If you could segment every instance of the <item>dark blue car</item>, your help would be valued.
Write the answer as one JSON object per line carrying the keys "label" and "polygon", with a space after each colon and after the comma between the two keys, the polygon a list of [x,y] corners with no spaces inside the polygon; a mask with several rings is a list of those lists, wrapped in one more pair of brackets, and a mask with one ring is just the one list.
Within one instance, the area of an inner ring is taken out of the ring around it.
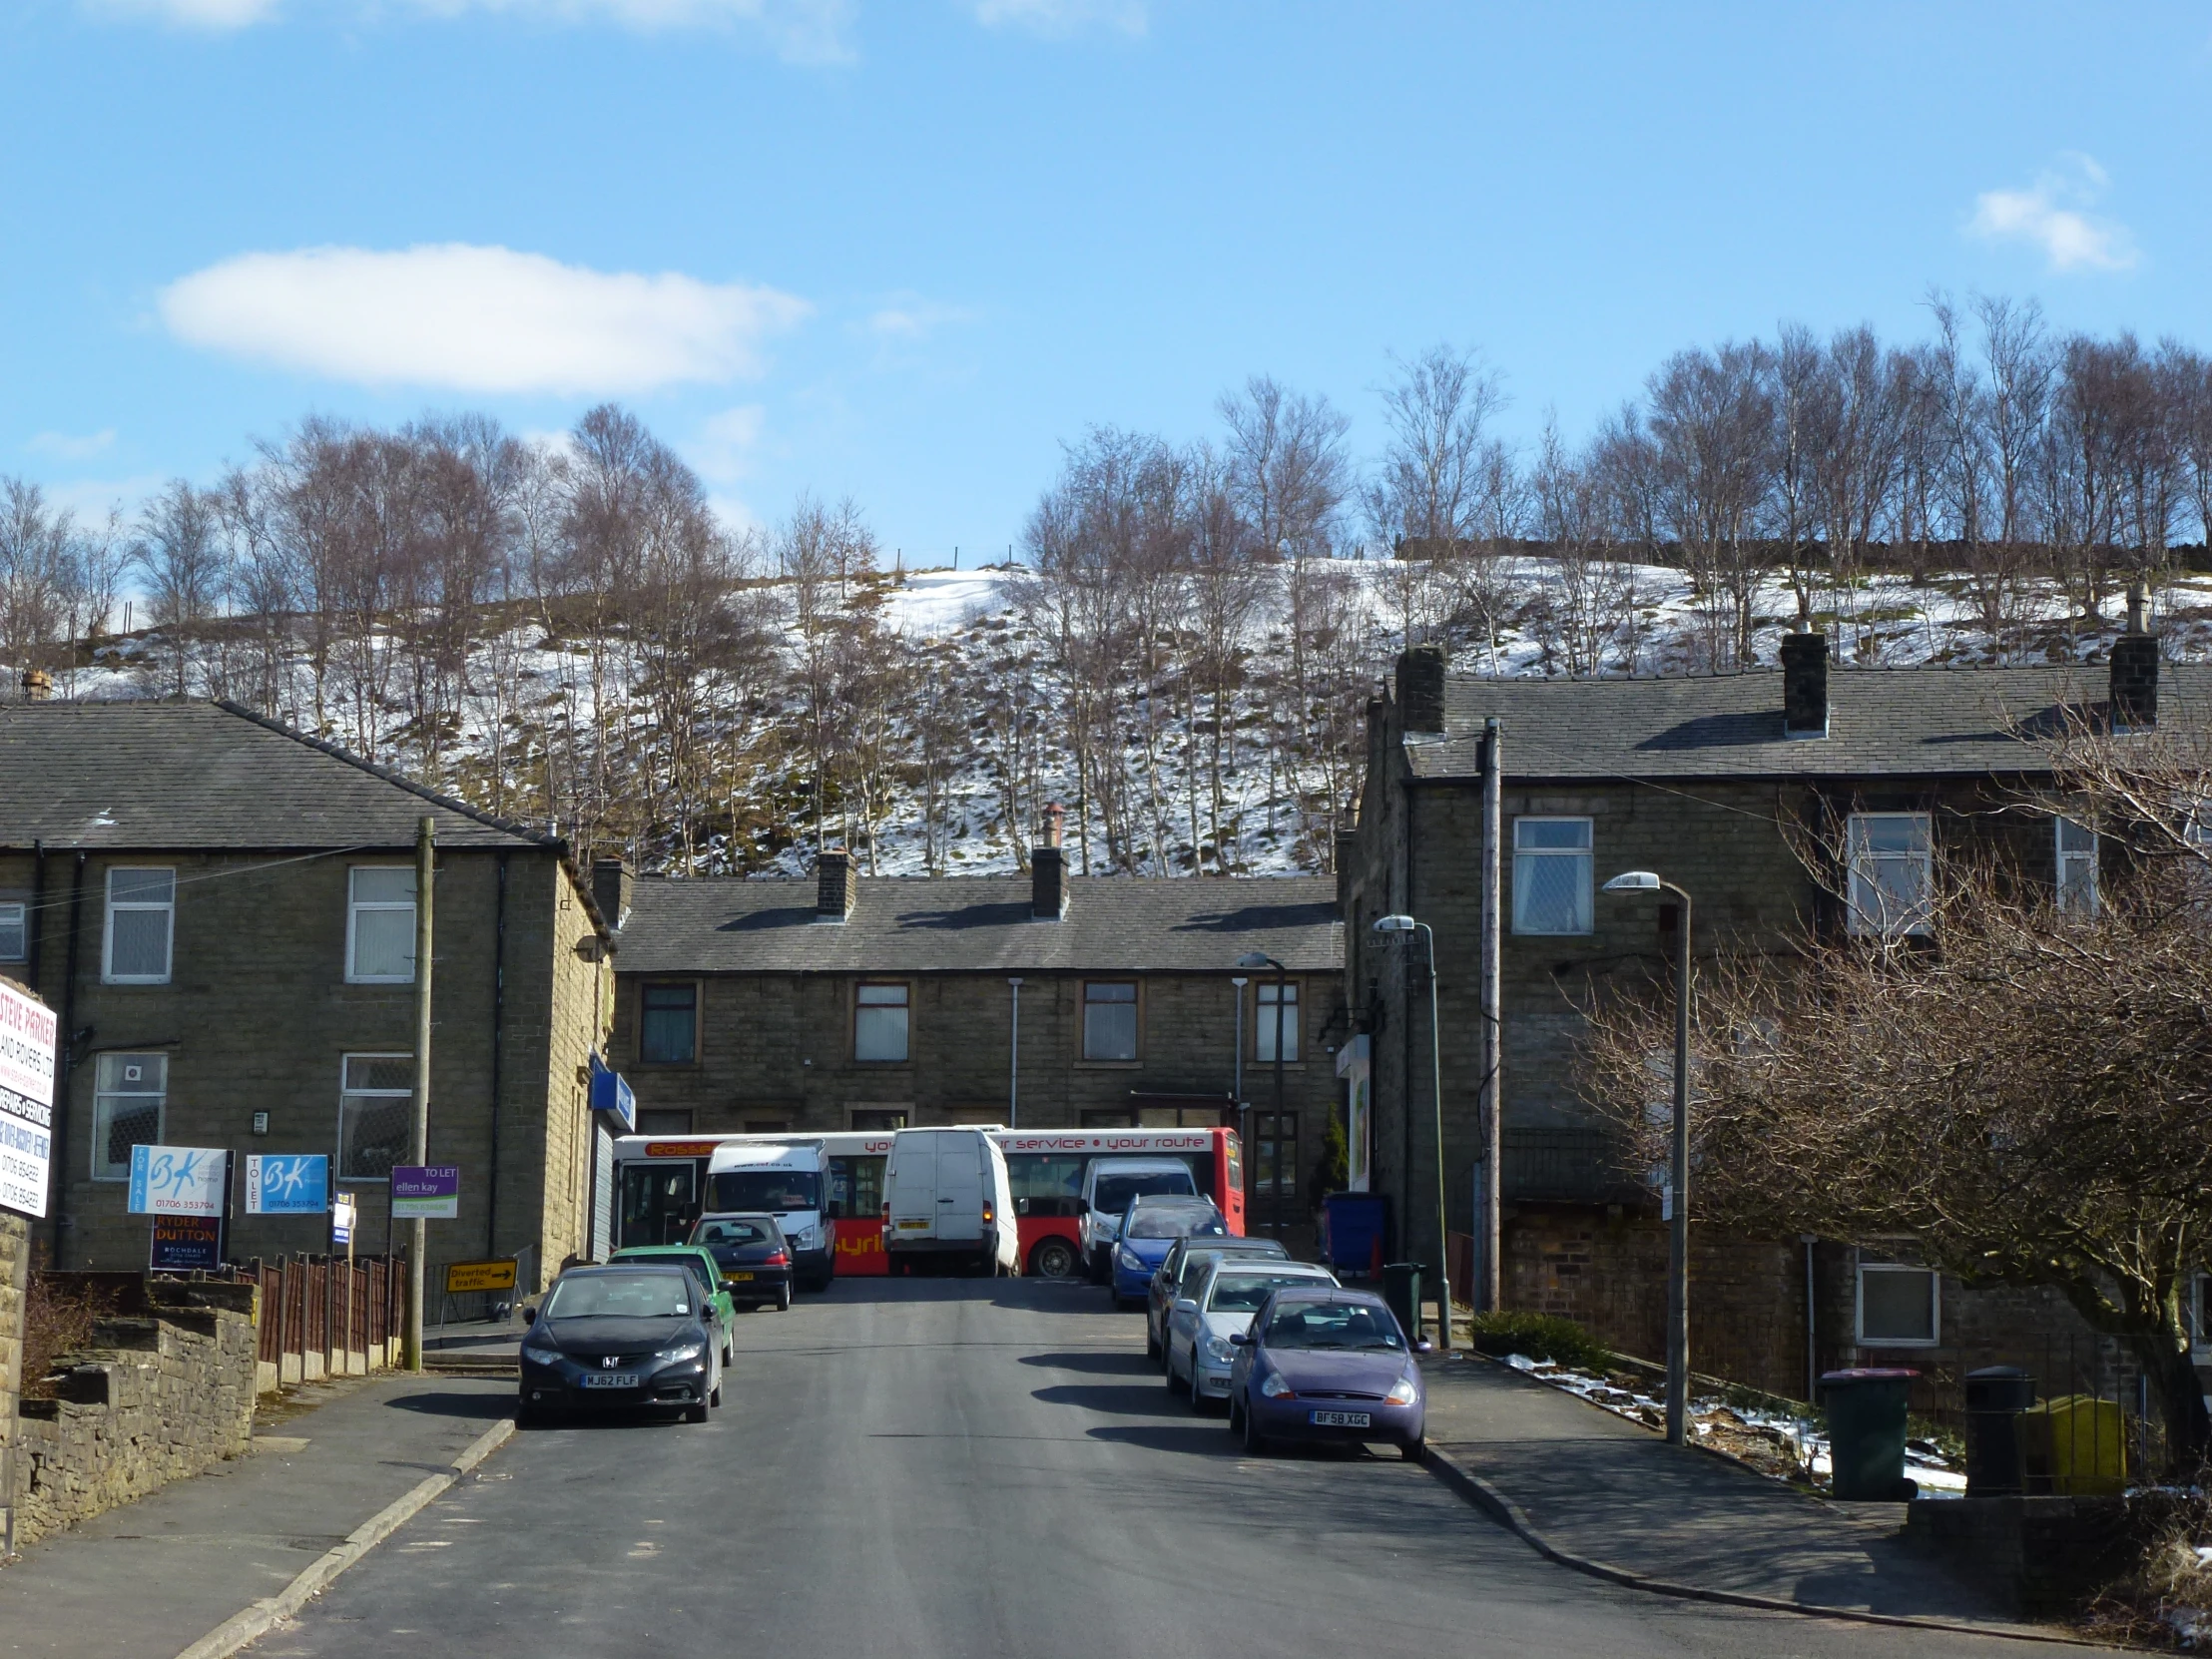
{"label": "dark blue car", "polygon": [[1228,1228],[1217,1207],[1209,1199],[1175,1195],[1151,1195],[1133,1199],[1125,1211],[1111,1259],[1111,1290],[1117,1310],[1147,1301],[1153,1275],[1178,1240],[1188,1237],[1228,1234]]}
{"label": "dark blue car", "polygon": [[1383,1300],[1370,1293],[1336,1288],[1283,1287],[1275,1291],[1256,1313],[1249,1331],[1230,1338],[1236,1352],[1229,1380],[1229,1427],[1243,1436],[1247,1451],[1260,1456],[1279,1441],[1392,1443],[1408,1461],[1420,1457],[1424,1446],[1424,1387],[1414,1349]]}

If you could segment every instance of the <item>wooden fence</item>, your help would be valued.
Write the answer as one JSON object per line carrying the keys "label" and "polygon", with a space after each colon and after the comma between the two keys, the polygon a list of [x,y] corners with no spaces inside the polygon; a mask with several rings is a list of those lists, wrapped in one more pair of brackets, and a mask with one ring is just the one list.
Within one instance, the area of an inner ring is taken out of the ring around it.
{"label": "wooden fence", "polygon": [[404,1331],[407,1282],[405,1254],[372,1257],[288,1256],[270,1261],[257,1258],[231,1270],[230,1278],[260,1286],[259,1360],[261,1391],[331,1376],[360,1375],[397,1362]]}

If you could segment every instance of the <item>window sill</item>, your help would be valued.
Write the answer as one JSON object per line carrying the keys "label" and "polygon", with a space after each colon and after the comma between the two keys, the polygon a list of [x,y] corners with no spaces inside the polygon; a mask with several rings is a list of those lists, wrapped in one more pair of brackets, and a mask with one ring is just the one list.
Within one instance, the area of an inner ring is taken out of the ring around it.
{"label": "window sill", "polygon": [[346,975],[343,980],[346,985],[379,987],[384,986],[402,986],[411,987],[415,982],[411,976],[404,978],[389,978]]}
{"label": "window sill", "polygon": [[1077,1070],[1120,1071],[1141,1070],[1146,1062],[1141,1058],[1118,1060],[1097,1060],[1085,1058],[1071,1063]]}
{"label": "window sill", "polygon": [[103,986],[119,988],[124,987],[157,987],[169,985],[173,981],[169,975],[158,978],[142,977],[119,978],[103,976],[100,982]]}
{"label": "window sill", "polygon": [[1854,1347],[1876,1352],[1913,1351],[1928,1351],[1939,1349],[1945,1346],[1940,1339],[1884,1339],[1862,1337],[1855,1342]]}

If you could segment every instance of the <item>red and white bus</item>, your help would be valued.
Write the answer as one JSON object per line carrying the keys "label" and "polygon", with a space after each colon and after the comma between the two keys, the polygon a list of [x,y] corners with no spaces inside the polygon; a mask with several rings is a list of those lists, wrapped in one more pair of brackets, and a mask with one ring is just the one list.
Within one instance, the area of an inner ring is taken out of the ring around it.
{"label": "red and white bus", "polygon": [[[834,1230],[835,1273],[841,1277],[883,1275],[889,1270],[880,1232],[884,1166],[892,1146],[890,1131],[621,1137],[615,1145],[617,1247],[681,1242],[702,1210],[708,1163],[717,1148],[732,1142],[821,1144],[830,1172],[827,1208]],[[1070,1277],[1079,1270],[1080,1195],[1090,1162],[1099,1157],[1174,1157],[1189,1163],[1199,1191],[1219,1206],[1232,1233],[1245,1232],[1246,1199],[1241,1146],[1235,1130],[1224,1128],[990,1130],[1006,1156],[1019,1220],[1023,1271],[1042,1277]]]}

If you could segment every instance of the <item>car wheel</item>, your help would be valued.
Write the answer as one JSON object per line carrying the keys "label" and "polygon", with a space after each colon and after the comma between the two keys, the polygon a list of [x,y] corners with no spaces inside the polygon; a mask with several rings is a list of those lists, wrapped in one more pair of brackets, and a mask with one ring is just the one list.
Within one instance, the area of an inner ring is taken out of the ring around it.
{"label": "car wheel", "polygon": [[1076,1251],[1064,1240],[1055,1238],[1042,1241],[1030,1256],[1030,1267],[1033,1274],[1042,1278],[1059,1279],[1074,1277],[1077,1265]]}
{"label": "car wheel", "polygon": [[1270,1447],[1270,1440],[1259,1431],[1248,1400],[1242,1413],[1242,1434],[1245,1451],[1250,1455],[1257,1457],[1268,1455]]}
{"label": "car wheel", "polygon": [[1419,1461],[1423,1459],[1425,1450],[1424,1438],[1409,1441],[1400,1446],[1400,1458],[1405,1461]]}
{"label": "car wheel", "polygon": [[707,1402],[703,1401],[684,1407],[684,1417],[687,1422],[695,1424],[707,1422],[709,1407]]}
{"label": "car wheel", "polygon": [[779,1311],[787,1311],[793,1306],[793,1294],[791,1285],[787,1284],[780,1288],[776,1306]]}
{"label": "car wheel", "polygon": [[1232,1433],[1242,1434],[1242,1416],[1237,1396],[1233,1394],[1226,1399],[1227,1411],[1227,1426]]}
{"label": "car wheel", "polygon": [[710,1406],[718,1408],[723,1404],[723,1390],[720,1379],[718,1378],[710,1394],[708,1402]]}
{"label": "car wheel", "polygon": [[1162,1345],[1158,1339],[1148,1317],[1146,1336],[1146,1358],[1165,1362],[1165,1356]]}
{"label": "car wheel", "polygon": [[722,1364],[726,1368],[734,1364],[734,1346],[726,1345],[721,1353]]}
{"label": "car wheel", "polygon": [[543,1413],[525,1401],[518,1399],[514,1415],[515,1426],[519,1430],[533,1429],[542,1426],[544,1419]]}

